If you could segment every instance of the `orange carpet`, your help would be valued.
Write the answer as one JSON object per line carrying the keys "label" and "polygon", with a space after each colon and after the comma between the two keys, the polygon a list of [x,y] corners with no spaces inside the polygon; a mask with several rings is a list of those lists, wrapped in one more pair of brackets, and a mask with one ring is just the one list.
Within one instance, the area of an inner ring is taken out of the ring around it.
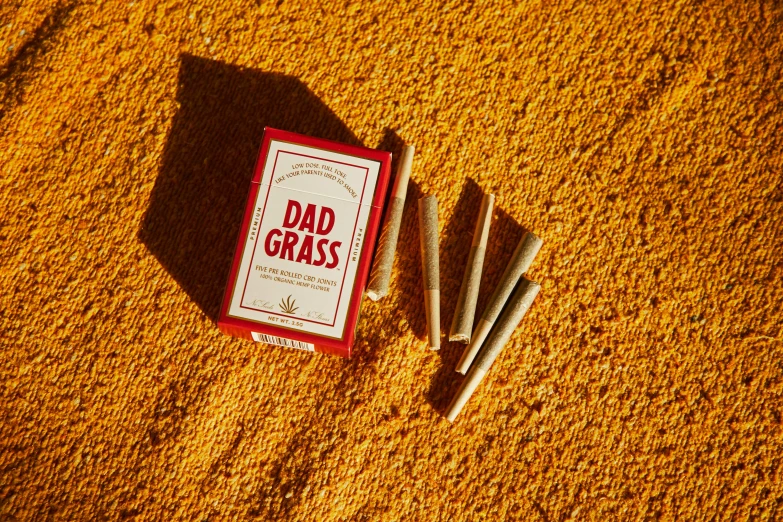
{"label": "orange carpet", "polygon": [[[0,10],[0,520],[646,520],[783,519],[783,7],[778,1],[693,1],[648,3],[452,2],[137,1],[10,0]],[[398,152],[405,142],[417,147],[391,295],[380,303],[364,302],[355,358],[348,360],[240,341],[220,334],[214,324],[262,131],[266,125]],[[529,276],[543,283],[540,297],[479,390],[452,426],[441,416],[461,378],[453,371],[463,346],[444,342],[440,353],[426,351],[415,197],[432,193],[441,200],[442,326],[448,332],[482,190],[498,195],[480,298],[480,312],[524,228],[546,240]]]}

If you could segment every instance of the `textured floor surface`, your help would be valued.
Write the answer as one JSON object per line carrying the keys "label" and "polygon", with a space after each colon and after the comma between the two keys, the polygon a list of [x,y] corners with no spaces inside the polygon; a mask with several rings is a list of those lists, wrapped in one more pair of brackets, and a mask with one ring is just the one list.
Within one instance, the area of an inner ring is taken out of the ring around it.
{"label": "textured floor surface", "polygon": [[[9,1],[0,7],[0,520],[502,520],[783,519],[783,5],[766,1],[651,2],[647,4],[400,2],[182,1]],[[418,147],[409,198],[433,192],[441,200],[443,331],[448,330],[482,190],[498,195],[479,306],[483,306],[524,228],[546,239],[529,276],[543,283],[540,298],[454,426],[441,416],[460,380],[453,371],[463,346],[444,342],[439,354],[426,351],[415,204],[406,208],[391,296],[378,303],[365,302],[355,358],[348,360],[255,344],[220,335],[214,323],[263,126],[267,125],[394,151],[409,142]]]}

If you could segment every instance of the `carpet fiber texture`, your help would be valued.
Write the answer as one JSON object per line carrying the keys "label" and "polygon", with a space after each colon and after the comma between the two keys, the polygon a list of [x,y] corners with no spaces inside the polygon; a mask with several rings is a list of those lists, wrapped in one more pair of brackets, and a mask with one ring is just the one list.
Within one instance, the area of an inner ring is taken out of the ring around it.
{"label": "carpet fiber texture", "polygon": [[[10,0],[0,10],[0,520],[648,520],[783,519],[783,30],[783,5],[772,1],[550,2],[274,2]],[[355,356],[349,360],[235,340],[218,332],[215,321],[263,129],[266,125],[397,152],[408,142],[417,148],[390,295],[378,303],[364,302]],[[435,193],[440,201],[442,331],[448,333],[481,195],[484,190],[498,195],[478,307],[480,313],[524,229],[546,240],[528,276],[542,283],[541,294],[487,378],[452,426],[442,416],[462,377],[453,371],[464,345],[444,342],[440,353],[426,350],[415,198]]]}

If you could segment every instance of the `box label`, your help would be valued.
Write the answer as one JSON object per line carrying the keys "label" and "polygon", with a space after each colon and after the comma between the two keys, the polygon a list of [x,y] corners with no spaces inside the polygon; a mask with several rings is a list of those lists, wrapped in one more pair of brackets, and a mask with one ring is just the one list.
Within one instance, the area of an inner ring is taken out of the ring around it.
{"label": "box label", "polygon": [[255,198],[253,216],[244,242],[238,276],[233,286],[228,316],[336,339],[343,339],[350,298],[353,290],[375,189],[381,165],[379,161],[272,139],[264,162],[263,173]]}

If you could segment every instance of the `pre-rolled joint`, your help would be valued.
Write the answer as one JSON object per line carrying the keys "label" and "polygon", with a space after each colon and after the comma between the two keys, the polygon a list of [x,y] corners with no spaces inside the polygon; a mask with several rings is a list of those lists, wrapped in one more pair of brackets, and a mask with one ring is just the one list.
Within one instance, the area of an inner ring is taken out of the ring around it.
{"label": "pre-rolled joint", "polygon": [[449,340],[466,343],[470,342],[476,310],[488,236],[495,196],[491,194],[485,194],[482,200],[465,271],[450,331]]}
{"label": "pre-rolled joint", "polygon": [[440,311],[439,288],[439,260],[438,237],[438,217],[437,200],[435,196],[426,196],[418,200],[421,256],[422,256],[424,298],[430,348],[437,350],[440,346]]}
{"label": "pre-rolled joint", "polygon": [[407,145],[403,150],[394,182],[387,212],[383,224],[378,244],[377,251],[366,294],[371,300],[376,301],[388,294],[391,274],[398,241],[406,195],[410,177],[414,152],[414,146]]}
{"label": "pre-rolled joint", "polygon": [[478,324],[474,330],[470,343],[465,349],[457,367],[457,372],[465,374],[468,370],[479,352],[493,325],[501,314],[509,298],[523,275],[528,270],[544,242],[540,238],[531,232],[526,232],[520,240],[501,278],[493,292]]}

